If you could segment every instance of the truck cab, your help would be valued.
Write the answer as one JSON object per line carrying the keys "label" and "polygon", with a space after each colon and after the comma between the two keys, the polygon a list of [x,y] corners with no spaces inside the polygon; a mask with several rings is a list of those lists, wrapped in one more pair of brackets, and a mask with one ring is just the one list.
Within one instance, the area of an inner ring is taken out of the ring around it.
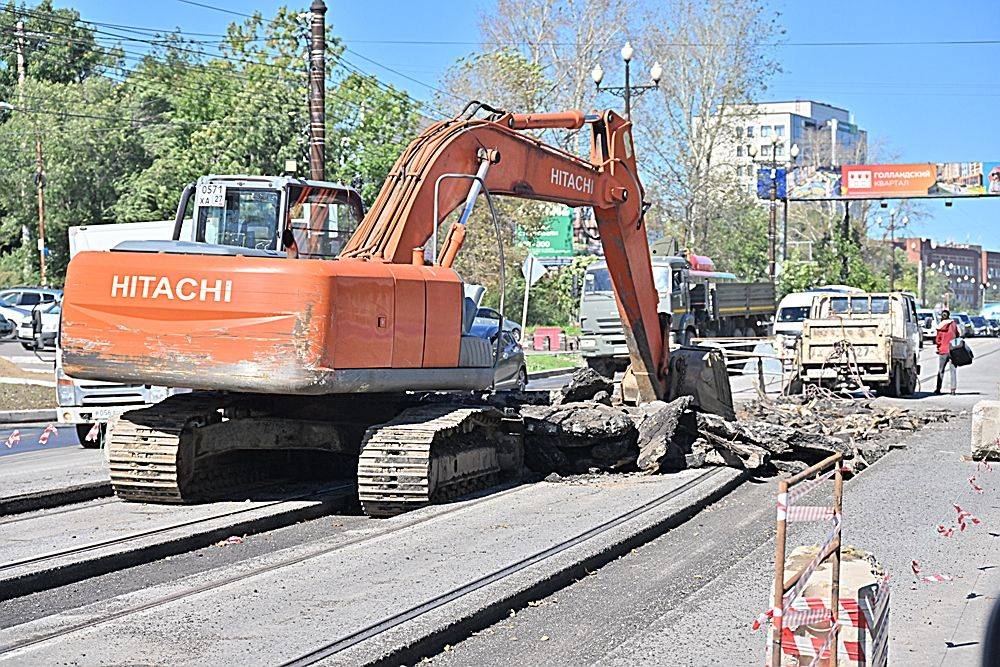
{"label": "truck cab", "polygon": [[841,388],[855,389],[864,386],[889,395],[904,396],[912,394],[916,389],[920,367],[918,357],[922,342],[922,333],[913,296],[903,292],[876,293],[827,294],[815,298],[809,317],[803,324],[802,337],[797,351],[799,376],[803,382]]}
{"label": "truck cab", "polygon": [[[766,335],[769,317],[774,314],[774,290],[770,283],[741,283],[733,273],[716,271],[714,263],[709,258],[689,253],[685,256],[656,254],[656,245],[651,259],[654,281],[659,297],[658,311],[671,316],[671,341],[681,345],[689,345],[695,336],[752,337]],[[594,262],[585,271],[580,306],[581,335],[580,346],[581,355],[590,367],[606,376],[624,369],[628,362],[628,349],[615,301],[610,276],[605,262]]]}

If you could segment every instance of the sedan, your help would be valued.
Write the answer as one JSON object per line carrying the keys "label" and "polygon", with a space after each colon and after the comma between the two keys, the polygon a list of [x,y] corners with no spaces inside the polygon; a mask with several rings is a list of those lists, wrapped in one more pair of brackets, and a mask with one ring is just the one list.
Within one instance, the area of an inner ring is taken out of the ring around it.
{"label": "sedan", "polygon": [[990,325],[990,335],[995,338],[1000,335],[1000,320],[994,317],[992,317],[986,320]]}
{"label": "sedan", "polygon": [[985,337],[991,335],[990,326],[986,319],[981,316],[971,316],[971,323],[974,337]]}
{"label": "sedan", "polygon": [[[510,390],[523,391],[527,385],[528,377],[523,349],[511,331],[502,331],[500,335],[500,359],[495,361],[495,367],[494,388],[498,390]],[[492,320],[485,318],[477,318],[470,330],[471,335],[481,337],[490,341],[495,359],[497,342],[497,320]]]}
{"label": "sedan", "polygon": [[[480,307],[477,312],[476,320],[492,320],[496,329],[496,323],[500,321],[501,317],[499,312],[495,309],[486,307]],[[505,317],[503,329],[511,332],[516,340],[521,340],[521,328],[520,324]]]}
{"label": "sedan", "polygon": [[[17,331],[17,337],[22,346],[28,350],[36,349],[55,348],[61,313],[61,303],[57,302],[38,306],[30,316],[20,322]],[[36,318],[40,326],[36,340],[35,322]]]}

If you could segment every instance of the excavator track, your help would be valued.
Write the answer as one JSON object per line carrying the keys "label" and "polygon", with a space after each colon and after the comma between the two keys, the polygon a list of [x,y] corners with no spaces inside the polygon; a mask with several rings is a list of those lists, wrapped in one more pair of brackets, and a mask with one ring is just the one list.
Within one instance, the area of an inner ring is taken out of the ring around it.
{"label": "excavator track", "polygon": [[200,470],[199,488],[195,488],[195,471],[190,448],[185,446],[185,440],[194,428],[219,421],[219,410],[227,406],[228,400],[219,394],[204,392],[175,395],[152,407],[127,412],[114,421],[110,429],[107,446],[111,481],[115,493],[120,499],[144,502],[183,503],[222,484],[221,475],[217,470],[215,483]]}
{"label": "excavator track", "polygon": [[405,410],[389,422],[371,427],[365,432],[358,467],[358,487],[361,504],[366,514],[376,517],[391,517],[436,502],[441,502],[495,484],[501,475],[501,455],[498,449],[504,441],[503,434],[497,432],[501,423],[501,414],[493,408],[458,408],[440,405],[428,405]]}

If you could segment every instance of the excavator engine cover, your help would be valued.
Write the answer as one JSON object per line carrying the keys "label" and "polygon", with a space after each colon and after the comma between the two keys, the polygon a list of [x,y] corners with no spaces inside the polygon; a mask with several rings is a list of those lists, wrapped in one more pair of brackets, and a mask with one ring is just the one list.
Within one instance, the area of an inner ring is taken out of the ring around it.
{"label": "excavator engine cover", "polygon": [[[724,359],[720,351],[702,347],[683,347],[670,350],[670,368],[668,401],[683,396],[693,396],[695,405],[704,412],[716,414],[728,420],[735,420],[735,415],[730,382]],[[638,391],[630,365],[622,381],[622,394],[625,403],[634,404],[638,403]]]}

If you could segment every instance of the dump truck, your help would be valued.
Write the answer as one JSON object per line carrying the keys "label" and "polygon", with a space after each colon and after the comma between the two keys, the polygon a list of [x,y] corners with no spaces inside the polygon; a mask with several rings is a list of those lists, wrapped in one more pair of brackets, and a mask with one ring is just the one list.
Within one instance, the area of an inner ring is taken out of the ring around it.
{"label": "dump truck", "polygon": [[812,384],[830,388],[852,390],[865,386],[878,392],[894,396],[906,396],[915,393],[920,372],[919,353],[922,343],[921,329],[913,296],[902,292],[825,295],[814,298],[809,317],[803,323],[802,334],[796,349],[797,379],[804,385]]}
{"label": "dump truck", "polygon": [[[191,393],[171,396],[154,407],[127,412],[112,423],[108,438],[109,471],[116,496],[125,500],[186,503],[240,492],[285,470],[356,477],[361,506],[368,515],[385,517],[490,486],[516,469],[522,430],[486,401],[473,401],[471,392],[493,392],[502,336],[494,343],[469,331],[478,311],[454,265],[476,202],[486,200],[496,238],[498,269],[503,286],[503,235],[492,197],[506,196],[593,207],[626,334],[637,396],[641,401],[666,400],[683,393],[718,402],[732,414],[732,397],[724,366],[706,359],[705,350],[671,353],[654,283],[630,122],[612,111],[516,114],[473,101],[458,116],[429,126],[403,151],[367,212],[357,191],[337,183],[292,178],[210,175],[188,185],[182,193],[172,240],[125,242],[108,251],[78,253],[67,270],[61,337],[64,371],[75,378],[193,388]],[[550,146],[524,131],[561,128],[574,131],[590,125],[592,137],[590,157],[582,158]],[[179,238],[187,207],[193,207],[194,240]],[[441,392],[461,392],[459,402],[434,400]],[[443,236],[437,229],[456,213]]]}
{"label": "dump truck", "polygon": [[[733,273],[716,271],[712,259],[690,253],[675,255],[658,253],[661,247],[654,243],[651,262],[661,311],[671,315],[671,341],[688,346],[694,337],[750,337],[767,335],[771,320],[775,312],[775,294],[773,284],[740,282]],[[609,377],[624,369],[629,361],[628,346],[616,305],[606,262],[598,261],[589,266],[585,272],[579,312],[581,326],[580,353],[589,367]]]}

